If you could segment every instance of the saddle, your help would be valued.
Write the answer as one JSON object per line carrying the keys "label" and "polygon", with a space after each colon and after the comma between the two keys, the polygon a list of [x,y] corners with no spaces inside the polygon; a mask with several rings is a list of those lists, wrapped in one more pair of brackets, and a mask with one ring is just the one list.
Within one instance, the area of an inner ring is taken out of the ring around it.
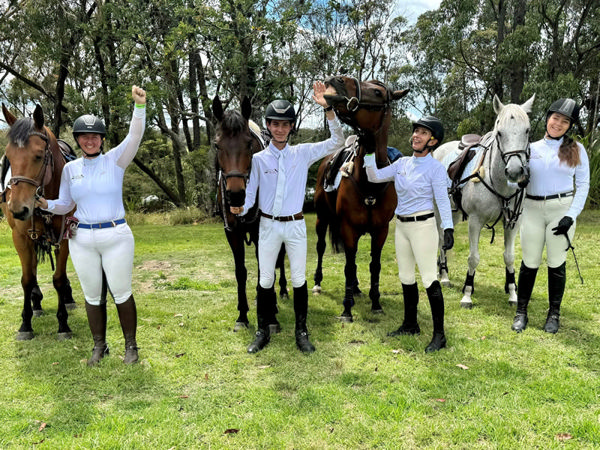
{"label": "saddle", "polygon": [[472,160],[476,153],[476,151],[472,148],[479,145],[482,139],[482,136],[475,134],[467,134],[462,136],[461,140],[458,147],[461,151],[459,157],[450,164],[447,170],[448,176],[452,182],[452,186],[454,187],[459,184],[466,165]]}
{"label": "saddle", "polygon": [[61,139],[57,139],[58,144],[62,155],[66,163],[74,160],[78,157],[77,156],[71,146],[65,141]]}
{"label": "saddle", "polygon": [[328,192],[335,190],[339,184],[341,178],[340,173],[340,169],[345,163],[354,159],[355,155],[355,149],[358,145],[358,135],[351,135],[346,139],[345,146],[339,149],[328,162],[324,174],[324,189]]}

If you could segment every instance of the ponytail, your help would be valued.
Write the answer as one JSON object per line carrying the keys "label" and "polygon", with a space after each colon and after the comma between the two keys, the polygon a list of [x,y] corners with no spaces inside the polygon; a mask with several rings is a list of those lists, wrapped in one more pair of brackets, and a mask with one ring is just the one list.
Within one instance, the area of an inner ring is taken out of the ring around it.
{"label": "ponytail", "polygon": [[558,156],[560,161],[565,163],[568,167],[574,167],[578,166],[581,162],[581,160],[577,143],[571,136],[565,135],[561,144],[558,152]]}

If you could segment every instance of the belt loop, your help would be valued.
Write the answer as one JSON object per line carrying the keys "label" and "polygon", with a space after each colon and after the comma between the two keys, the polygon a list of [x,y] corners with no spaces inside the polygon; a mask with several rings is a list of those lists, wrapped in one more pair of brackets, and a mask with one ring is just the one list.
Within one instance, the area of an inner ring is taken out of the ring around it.
{"label": "belt loop", "polygon": [[111,223],[112,223],[112,227],[116,227],[117,226],[114,220],[112,220]]}

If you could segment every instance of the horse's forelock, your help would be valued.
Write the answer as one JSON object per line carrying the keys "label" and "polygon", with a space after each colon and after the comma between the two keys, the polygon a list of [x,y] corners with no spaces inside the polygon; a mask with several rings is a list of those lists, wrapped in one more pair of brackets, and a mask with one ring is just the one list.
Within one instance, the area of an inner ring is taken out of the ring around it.
{"label": "horse's forelock", "polygon": [[248,124],[246,120],[238,111],[231,110],[225,112],[223,119],[220,124],[220,133],[225,136],[229,137],[238,135],[248,129]]}
{"label": "horse's forelock", "polygon": [[498,116],[496,122],[496,129],[502,126],[506,125],[513,119],[529,123],[529,118],[527,114],[522,107],[516,104],[508,104],[503,107]]}
{"label": "horse's forelock", "polygon": [[16,121],[11,127],[7,135],[10,143],[19,147],[25,147],[31,133],[34,129],[34,123],[33,119],[29,118],[23,118]]}

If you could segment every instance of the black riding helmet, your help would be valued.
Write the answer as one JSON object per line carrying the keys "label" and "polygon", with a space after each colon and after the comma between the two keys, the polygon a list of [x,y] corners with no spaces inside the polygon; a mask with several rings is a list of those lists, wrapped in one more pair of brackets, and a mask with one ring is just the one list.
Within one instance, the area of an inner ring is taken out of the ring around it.
{"label": "black riding helmet", "polygon": [[267,121],[274,120],[289,120],[293,124],[296,120],[296,114],[293,105],[288,101],[279,99],[272,102],[267,106],[265,114],[265,118]]}
{"label": "black riding helmet", "polygon": [[77,138],[80,134],[89,133],[93,133],[100,134],[104,138],[106,134],[105,124],[97,117],[93,115],[87,114],[79,117],[74,121],[73,126],[73,136],[77,143]]}
{"label": "black riding helmet", "polygon": [[427,129],[432,132],[432,137],[437,140],[437,144],[433,148],[437,148],[442,142],[444,138],[444,128],[442,122],[437,118],[433,116],[425,116],[418,120],[412,124],[413,131],[418,127],[423,127]]}
{"label": "black riding helmet", "polygon": [[[580,108],[574,100],[569,98],[561,98],[552,103],[549,108],[546,115],[546,128],[547,126],[548,120],[552,113],[558,113],[565,116],[569,118],[570,124],[565,134],[569,132],[579,117]],[[563,137],[561,136],[553,139],[559,139]]]}

